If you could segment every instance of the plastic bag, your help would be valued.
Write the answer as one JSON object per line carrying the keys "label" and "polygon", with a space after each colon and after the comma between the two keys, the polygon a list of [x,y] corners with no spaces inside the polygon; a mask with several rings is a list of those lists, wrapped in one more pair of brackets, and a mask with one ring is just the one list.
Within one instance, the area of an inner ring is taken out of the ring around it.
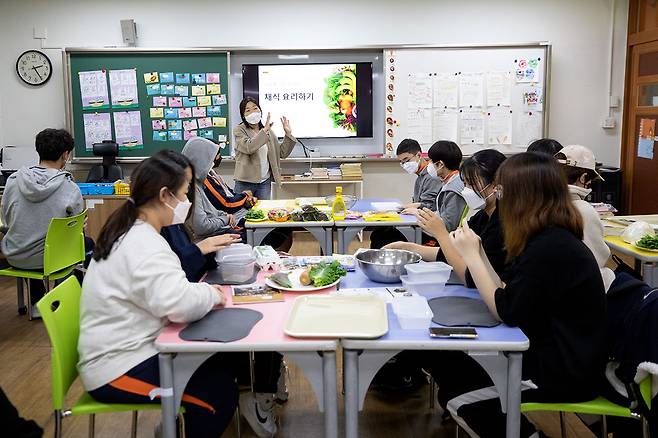
{"label": "plastic bag", "polygon": [[653,235],[654,231],[652,227],[647,222],[641,221],[636,221],[630,225],[625,228],[622,234],[622,239],[626,242],[634,245],[638,240],[647,235]]}

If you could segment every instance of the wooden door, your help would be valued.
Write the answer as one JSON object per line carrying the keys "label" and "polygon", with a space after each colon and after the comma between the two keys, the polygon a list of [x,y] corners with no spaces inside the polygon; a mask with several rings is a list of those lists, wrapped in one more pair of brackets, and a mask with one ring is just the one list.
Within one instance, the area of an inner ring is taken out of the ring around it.
{"label": "wooden door", "polygon": [[[629,87],[627,95],[628,99],[625,132],[625,145],[622,157],[622,165],[625,175],[623,184],[626,212],[630,214],[649,214],[658,213],[658,151],[653,140],[658,139],[656,131],[658,127],[658,41],[636,44],[630,48],[630,76],[627,83]],[[640,139],[640,127],[644,123],[643,139]]]}

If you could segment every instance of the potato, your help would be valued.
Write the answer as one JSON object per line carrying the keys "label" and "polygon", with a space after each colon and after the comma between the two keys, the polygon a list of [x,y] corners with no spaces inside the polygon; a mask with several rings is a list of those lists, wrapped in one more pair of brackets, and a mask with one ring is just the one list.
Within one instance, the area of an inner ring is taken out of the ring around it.
{"label": "potato", "polygon": [[305,286],[306,286],[311,284],[311,280],[309,272],[310,272],[310,269],[305,269],[300,275],[300,283]]}

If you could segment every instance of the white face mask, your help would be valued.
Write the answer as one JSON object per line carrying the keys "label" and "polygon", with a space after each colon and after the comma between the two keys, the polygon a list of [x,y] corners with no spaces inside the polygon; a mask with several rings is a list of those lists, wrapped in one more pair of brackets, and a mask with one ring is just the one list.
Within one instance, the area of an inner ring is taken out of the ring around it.
{"label": "white face mask", "polygon": [[177,207],[172,207],[168,204],[164,203],[173,211],[173,217],[171,225],[181,224],[184,223],[187,218],[188,213],[192,204],[186,197],[186,201],[178,201]]}
{"label": "white face mask", "polygon": [[461,193],[461,194],[465,201],[470,211],[471,210],[479,210],[483,208],[486,203],[484,198],[483,198],[477,193],[469,187],[465,187]]}
{"label": "white face mask", "polygon": [[245,119],[249,124],[254,125],[258,124],[261,120],[262,115],[260,111],[256,111],[258,112],[253,112],[245,116]]}
{"label": "white face mask", "polygon": [[430,162],[427,166],[427,171],[431,178],[438,178],[438,175],[436,167],[433,162]]}
{"label": "white face mask", "polygon": [[401,167],[408,173],[410,174],[414,174],[418,171],[419,165],[420,164],[416,161],[411,160],[404,163],[401,163]]}

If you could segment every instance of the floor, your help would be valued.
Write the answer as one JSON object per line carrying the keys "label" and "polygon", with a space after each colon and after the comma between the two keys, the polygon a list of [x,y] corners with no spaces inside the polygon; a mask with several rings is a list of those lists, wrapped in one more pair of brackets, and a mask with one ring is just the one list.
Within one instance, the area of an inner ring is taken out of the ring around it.
{"label": "floor", "polygon": [[[0,278],[0,385],[23,417],[33,419],[45,429],[45,436],[53,436],[54,422],[51,409],[50,386],[50,346],[47,334],[40,320],[28,321],[26,317],[17,315],[15,280]],[[426,385],[408,394],[385,395],[371,390],[367,396],[364,410],[360,415],[360,436],[365,438],[412,437],[455,437],[455,428],[452,422],[442,423],[440,407],[429,410],[428,399],[428,386]],[[291,365],[289,382],[290,400],[279,409],[280,427],[279,437],[322,437],[323,417],[317,410],[314,394],[305,378],[295,367]],[[100,438],[122,438],[130,436],[130,414],[108,414],[98,416],[96,423],[96,436]],[[64,438],[87,437],[88,418],[69,418],[64,421]],[[295,241],[291,254],[319,254],[319,247],[309,234],[295,233]],[[138,433],[139,438],[152,438],[155,424],[159,421],[159,411],[140,414]],[[534,418],[549,436],[559,436],[555,415],[545,414]],[[593,436],[576,417],[570,417],[568,423],[569,437],[588,437]],[[70,392],[70,402],[74,402],[83,390],[77,381]],[[243,419],[242,424],[242,437],[255,436]],[[236,436],[235,423],[222,435],[227,438]],[[339,412],[343,411],[343,398],[339,390]],[[364,244],[356,241],[352,243],[351,251]],[[338,419],[342,432],[343,415]]]}

